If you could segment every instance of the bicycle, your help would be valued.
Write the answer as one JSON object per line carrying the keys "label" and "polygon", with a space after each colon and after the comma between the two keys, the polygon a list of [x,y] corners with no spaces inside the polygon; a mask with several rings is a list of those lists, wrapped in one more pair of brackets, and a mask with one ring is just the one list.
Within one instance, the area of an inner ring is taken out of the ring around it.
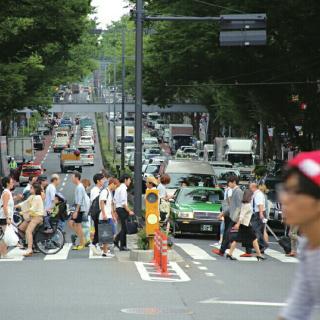
{"label": "bicycle", "polygon": [[[65,238],[63,233],[58,227],[58,223],[57,219],[50,218],[50,223],[52,227],[53,233],[46,233],[43,223],[37,226],[34,231],[33,236],[33,244],[34,248],[38,250],[42,253],[46,255],[50,255],[57,254],[63,247],[65,242]],[[19,226],[24,220],[23,216],[18,213],[20,212],[15,212],[13,218],[13,224],[17,230],[16,233],[18,236],[21,243],[25,245],[25,239],[24,235],[18,228]]]}

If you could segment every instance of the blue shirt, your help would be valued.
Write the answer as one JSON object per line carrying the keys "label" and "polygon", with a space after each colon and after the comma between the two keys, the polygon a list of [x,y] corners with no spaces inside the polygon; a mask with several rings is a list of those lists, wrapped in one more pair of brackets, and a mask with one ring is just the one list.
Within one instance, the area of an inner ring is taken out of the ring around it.
{"label": "blue shirt", "polygon": [[50,211],[54,206],[54,201],[56,192],[56,188],[51,182],[46,189],[45,198],[45,209],[46,211]]}

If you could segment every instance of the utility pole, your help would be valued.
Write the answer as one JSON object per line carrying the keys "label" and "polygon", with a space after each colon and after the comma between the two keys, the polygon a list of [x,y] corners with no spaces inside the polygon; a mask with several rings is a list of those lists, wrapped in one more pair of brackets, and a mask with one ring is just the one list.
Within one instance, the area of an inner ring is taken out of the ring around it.
{"label": "utility pole", "polygon": [[113,163],[115,162],[116,158],[116,70],[116,57],[115,55],[114,62],[114,81],[113,104],[114,110],[113,127]]}
{"label": "utility pole", "polygon": [[263,124],[262,119],[259,123],[260,129],[259,139],[260,155],[260,163],[263,164],[264,160],[264,135]]}
{"label": "utility pole", "polygon": [[125,30],[123,27],[122,34],[122,108],[121,112],[122,116],[121,121],[121,171],[122,175],[124,173],[125,163],[125,79],[126,75],[125,62],[125,41],[126,41],[125,37],[126,35]]}
{"label": "utility pole", "polygon": [[135,98],[135,140],[134,183],[134,212],[139,215],[141,214],[142,204],[142,83],[143,51],[143,0],[136,0],[136,39],[135,62],[135,75],[136,79]]}

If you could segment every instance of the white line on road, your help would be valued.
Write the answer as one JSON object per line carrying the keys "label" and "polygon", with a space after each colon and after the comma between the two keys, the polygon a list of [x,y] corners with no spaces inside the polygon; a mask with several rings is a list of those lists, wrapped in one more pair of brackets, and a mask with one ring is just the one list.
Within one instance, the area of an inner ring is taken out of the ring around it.
{"label": "white line on road", "polygon": [[65,182],[63,182],[62,184],[63,188],[65,186]]}
{"label": "white line on road", "polygon": [[24,258],[23,254],[26,252],[22,250],[17,247],[15,247],[15,248],[9,251],[8,254],[7,254],[10,259],[0,259],[0,262],[13,262],[22,261]]}
{"label": "white line on road", "polygon": [[204,274],[208,277],[215,277],[215,274],[213,273],[207,272]]}
{"label": "white line on road", "polygon": [[208,270],[208,268],[204,266],[198,266],[198,269],[201,270]]}
{"label": "white line on road", "polygon": [[214,298],[213,299],[203,300],[205,301],[201,301],[198,303],[205,304],[215,304],[234,305],[253,306],[273,307],[283,307],[287,305],[284,303],[271,302],[249,301],[228,301],[218,300]]}
{"label": "white line on road", "polygon": [[200,265],[202,263],[197,261],[193,261],[192,260],[193,264],[198,265]]}
{"label": "white line on road", "polygon": [[205,251],[197,246],[194,245],[189,243],[178,243],[175,245],[179,247],[183,250],[194,259],[197,260],[215,260],[217,259],[211,256]]}
{"label": "white line on road", "polygon": [[59,260],[66,260],[68,257],[69,252],[72,246],[72,243],[65,243],[64,247],[56,254],[52,255],[46,255],[44,259],[44,260],[48,261]]}
{"label": "white line on road", "polygon": [[272,257],[273,258],[285,263],[297,263],[300,261],[296,258],[292,257],[286,257],[285,254],[275,250],[269,248],[265,250],[265,254]]}

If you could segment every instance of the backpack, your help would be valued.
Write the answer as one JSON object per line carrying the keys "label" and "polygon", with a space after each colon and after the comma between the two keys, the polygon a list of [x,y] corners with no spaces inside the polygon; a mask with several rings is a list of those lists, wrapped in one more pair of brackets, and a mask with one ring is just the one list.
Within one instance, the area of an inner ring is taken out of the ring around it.
{"label": "backpack", "polygon": [[93,220],[99,219],[98,218],[101,210],[100,209],[99,200],[101,191],[98,196],[93,200],[89,210],[89,214]]}

